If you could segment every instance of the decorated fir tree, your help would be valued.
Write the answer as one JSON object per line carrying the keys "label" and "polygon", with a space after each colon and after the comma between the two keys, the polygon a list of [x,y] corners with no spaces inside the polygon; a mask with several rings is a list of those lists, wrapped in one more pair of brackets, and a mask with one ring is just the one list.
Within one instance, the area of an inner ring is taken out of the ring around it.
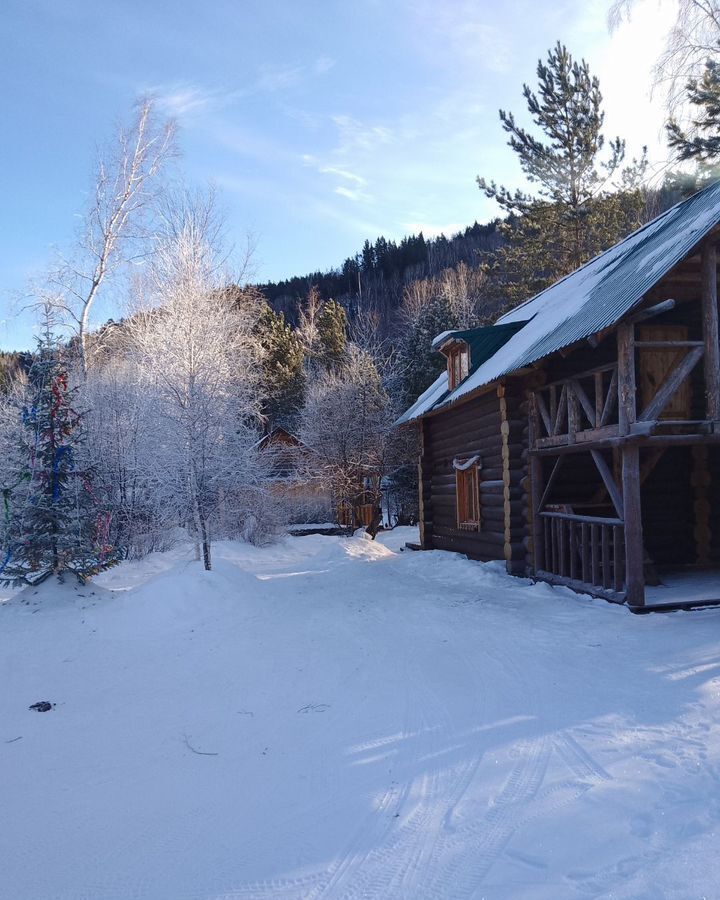
{"label": "decorated fir tree", "polygon": [[76,408],[77,401],[76,390],[70,386],[67,370],[62,362],[57,342],[47,327],[29,373],[28,399],[21,411],[22,427],[15,484],[3,491],[6,516],[3,557],[0,561],[0,580],[7,584],[38,584],[51,575],[74,574],[80,582],[116,563],[119,557],[108,542],[110,515],[99,501],[93,485],[93,472],[83,464],[84,413]]}

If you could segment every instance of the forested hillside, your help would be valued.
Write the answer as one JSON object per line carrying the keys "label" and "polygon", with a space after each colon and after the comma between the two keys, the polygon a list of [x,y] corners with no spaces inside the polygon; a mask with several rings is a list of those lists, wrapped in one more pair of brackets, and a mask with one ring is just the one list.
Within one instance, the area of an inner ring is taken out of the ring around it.
{"label": "forested hillside", "polygon": [[462,264],[475,268],[503,243],[500,220],[496,219],[486,224],[474,223],[461,232],[449,237],[443,235],[427,240],[422,233],[405,237],[398,242],[380,236],[373,242],[366,240],[361,250],[334,269],[297,276],[282,281],[259,284],[259,288],[275,310],[283,313],[290,323],[297,324],[300,306],[311,288],[316,287],[322,300],[334,299],[342,303],[352,317],[359,309],[378,314],[383,331],[389,331],[401,305],[405,288],[413,282],[438,276],[444,271]]}

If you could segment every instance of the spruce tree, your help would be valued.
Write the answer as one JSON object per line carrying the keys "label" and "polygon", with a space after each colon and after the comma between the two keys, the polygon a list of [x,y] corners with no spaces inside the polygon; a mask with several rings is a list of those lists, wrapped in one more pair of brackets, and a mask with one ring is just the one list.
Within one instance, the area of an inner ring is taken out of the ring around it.
{"label": "spruce tree", "polygon": [[335,368],[341,364],[345,354],[347,339],[347,315],[343,307],[333,299],[322,304],[317,319],[317,328],[319,344],[318,353],[318,361],[327,368]]}
{"label": "spruce tree", "polygon": [[[539,136],[521,127],[511,112],[500,110],[500,120],[529,183],[537,188],[535,193],[512,190],[478,176],[477,183],[486,196],[495,200],[508,215],[504,228],[507,244],[495,254],[495,269],[504,285],[504,293],[511,304],[521,301],[578,267],[638,225],[641,207],[637,184],[645,170],[645,156],[621,171],[626,145],[619,137],[607,142],[602,132],[604,116],[598,79],[590,73],[588,63],[575,61],[565,46],[559,43],[548,53],[547,62],[537,62],[538,93],[525,84],[522,93]],[[620,202],[612,199],[608,189],[614,175],[622,175],[622,188],[629,195]]]}
{"label": "spruce tree", "polygon": [[459,324],[456,313],[445,294],[439,293],[429,299],[408,324],[402,336],[398,349],[398,361],[399,377],[398,392],[400,404],[403,408],[409,407],[430,385],[446,367],[446,360],[441,354],[432,348],[432,341],[439,333],[457,328]]}
{"label": "spruce tree", "polygon": [[304,356],[302,342],[296,331],[286,322],[283,313],[277,313],[266,304],[261,313],[258,326],[260,341],[263,348],[264,392],[263,414],[267,417],[270,427],[281,425],[292,428],[303,404],[305,381],[303,365]]}
{"label": "spruce tree", "polygon": [[687,85],[687,99],[693,111],[688,130],[684,129],[676,120],[671,119],[667,126],[668,142],[679,161],[697,161],[699,168],[697,181],[701,183],[717,178],[720,149],[720,62],[713,59],[707,59],[701,80],[693,79]]}
{"label": "spruce tree", "polygon": [[74,574],[81,582],[116,563],[119,555],[108,543],[109,512],[99,504],[93,484],[93,472],[83,464],[84,412],[77,410],[77,391],[70,386],[68,371],[61,361],[58,343],[47,327],[29,373],[28,401],[21,410],[23,428],[18,453],[21,466],[19,482],[5,494],[8,512],[4,552],[0,570],[0,580],[7,584],[38,584],[51,575]]}

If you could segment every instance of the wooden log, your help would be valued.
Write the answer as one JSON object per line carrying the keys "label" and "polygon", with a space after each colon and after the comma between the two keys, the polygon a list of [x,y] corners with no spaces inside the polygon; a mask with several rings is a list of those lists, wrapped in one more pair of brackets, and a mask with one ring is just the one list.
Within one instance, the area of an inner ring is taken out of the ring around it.
{"label": "wooden log", "polygon": [[674,369],[669,370],[667,375],[659,387],[653,398],[643,410],[639,417],[642,422],[651,422],[658,419],[660,414],[683,382],[690,374],[704,353],[704,348],[697,346],[691,349]]}
{"label": "wooden log", "polygon": [[618,372],[617,367],[613,367],[609,386],[605,401],[603,405],[602,411],[597,422],[597,427],[602,427],[608,424],[617,403],[617,394]]}
{"label": "wooden log", "polygon": [[623,555],[622,549],[623,545],[621,526],[615,526],[613,529],[613,561],[614,583],[614,588],[617,593],[623,591],[625,572],[624,574]]}
{"label": "wooden log", "polygon": [[[545,559],[546,550],[544,524],[537,514],[543,487],[543,476],[542,461],[538,458],[529,458],[527,469],[523,474],[521,481],[528,533],[526,560],[528,571],[535,571],[546,566]],[[539,413],[536,402],[538,395],[536,392],[529,395],[530,402],[530,411],[527,430],[527,446],[522,449],[521,457],[527,458],[527,447],[533,445],[540,430]],[[546,409],[542,420],[546,430],[550,427],[549,415]]]}
{"label": "wooden log", "polygon": [[618,405],[619,431],[620,435],[628,435],[630,427],[636,420],[636,385],[635,362],[635,342],[634,325],[630,323],[622,323],[618,326],[617,335],[618,361]]}
{"label": "wooden log", "polygon": [[578,379],[571,379],[571,383],[574,395],[583,409],[591,427],[596,427],[596,409]]}
{"label": "wooden log", "polygon": [[618,516],[621,520],[624,515],[623,510],[622,497],[613,477],[605,460],[600,451],[595,450],[591,450],[591,455],[596,467],[600,474]]}
{"label": "wooden log", "polygon": [[716,244],[708,242],[703,245],[701,254],[702,286],[701,290],[703,326],[705,385],[707,418],[715,422],[720,421],[720,346],[718,326],[717,267]]}
{"label": "wooden log", "polygon": [[588,594],[615,603],[621,604],[625,602],[626,598],[624,593],[600,587],[595,584],[590,584],[574,580],[568,577],[545,571],[538,571],[535,577],[550,584],[568,587],[579,593]]}
{"label": "wooden log", "polygon": [[426,452],[426,447],[428,439],[428,427],[427,420],[422,420],[420,426],[420,455],[418,465],[419,491],[419,517],[420,544],[423,550],[432,549],[432,523],[431,519],[432,511],[431,483],[432,471],[430,459]]}
{"label": "wooden log", "polygon": [[639,449],[636,444],[626,444],[622,450],[622,471],[625,548],[625,580],[627,599],[630,606],[644,606],[645,583],[644,576],[644,555],[641,507]]}
{"label": "wooden log", "polygon": [[[542,393],[538,391],[533,394],[538,415],[544,426],[545,434],[549,436],[552,432],[552,424],[550,414],[548,410]],[[540,436],[540,430],[536,429],[535,434],[536,438]]]}
{"label": "wooden log", "polygon": [[670,311],[676,307],[676,299],[667,299],[643,310],[633,315],[630,321],[634,323],[642,322],[654,317]]}
{"label": "wooden log", "polygon": [[696,555],[696,561],[699,565],[706,566],[710,564],[711,554],[711,526],[710,522],[711,510],[711,504],[708,494],[712,479],[708,464],[708,447],[700,445],[692,448],[693,468],[691,483],[694,493],[694,532]]}

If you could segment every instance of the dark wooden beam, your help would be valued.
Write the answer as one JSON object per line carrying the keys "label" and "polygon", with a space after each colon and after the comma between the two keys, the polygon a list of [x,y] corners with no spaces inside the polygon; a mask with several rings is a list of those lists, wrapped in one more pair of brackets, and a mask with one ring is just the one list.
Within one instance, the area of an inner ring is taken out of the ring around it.
{"label": "dark wooden beam", "polygon": [[[533,395],[535,399],[536,408],[538,413],[541,418],[547,434],[549,436],[552,432],[552,424],[550,414],[544,399],[540,391],[536,391]],[[540,436],[538,430],[535,435],[536,440]]]}
{"label": "dark wooden beam", "polygon": [[591,455],[596,466],[600,474],[617,514],[620,519],[624,518],[623,504],[622,495],[608,466],[600,451],[596,450],[591,450]]}
{"label": "dark wooden beam", "polygon": [[633,323],[623,322],[618,327],[617,334],[618,356],[618,404],[619,430],[621,435],[629,434],[631,425],[636,421],[636,388],[635,365],[635,332]]}
{"label": "dark wooden beam", "polygon": [[641,503],[639,448],[636,444],[628,443],[622,448],[622,475],[625,545],[625,584],[627,601],[630,606],[643,606],[645,590],[644,569],[644,556]]}
{"label": "dark wooden beam", "polygon": [[596,420],[595,409],[580,382],[576,379],[571,379],[571,384],[576,397],[582,407],[591,426],[595,428]]}
{"label": "dark wooden beam", "polygon": [[543,491],[540,497],[536,510],[538,514],[543,510],[555,481],[564,461],[564,456],[559,456],[556,461],[552,471],[546,483]]}
{"label": "dark wooden beam", "polygon": [[618,372],[617,368],[613,368],[610,383],[607,394],[597,426],[600,427],[607,425],[609,419],[614,409],[617,402],[617,396]]}
{"label": "dark wooden beam", "polygon": [[682,383],[690,374],[704,353],[704,347],[692,347],[675,369],[670,370],[650,402],[641,413],[639,417],[641,421],[649,421],[658,419],[660,414]]}
{"label": "dark wooden beam", "polygon": [[[545,567],[545,555],[546,557],[544,524],[539,515],[540,505],[543,492],[543,462],[538,456],[531,456],[529,462],[530,488],[530,508],[529,512],[531,523],[532,547],[532,567],[534,572]],[[539,427],[538,407],[536,403],[531,403],[531,413],[529,419],[529,441],[531,448],[537,439]],[[536,399],[540,396],[536,393],[532,396]]]}
{"label": "dark wooden beam", "polygon": [[717,271],[717,255],[716,244],[707,242],[702,249],[702,287],[701,291],[703,322],[705,386],[707,409],[707,418],[713,421],[720,421],[720,347],[718,325]]}
{"label": "dark wooden beam", "polygon": [[670,311],[675,308],[676,303],[675,299],[668,299],[642,310],[633,315],[630,321],[634,323],[642,322],[654,317]]}

